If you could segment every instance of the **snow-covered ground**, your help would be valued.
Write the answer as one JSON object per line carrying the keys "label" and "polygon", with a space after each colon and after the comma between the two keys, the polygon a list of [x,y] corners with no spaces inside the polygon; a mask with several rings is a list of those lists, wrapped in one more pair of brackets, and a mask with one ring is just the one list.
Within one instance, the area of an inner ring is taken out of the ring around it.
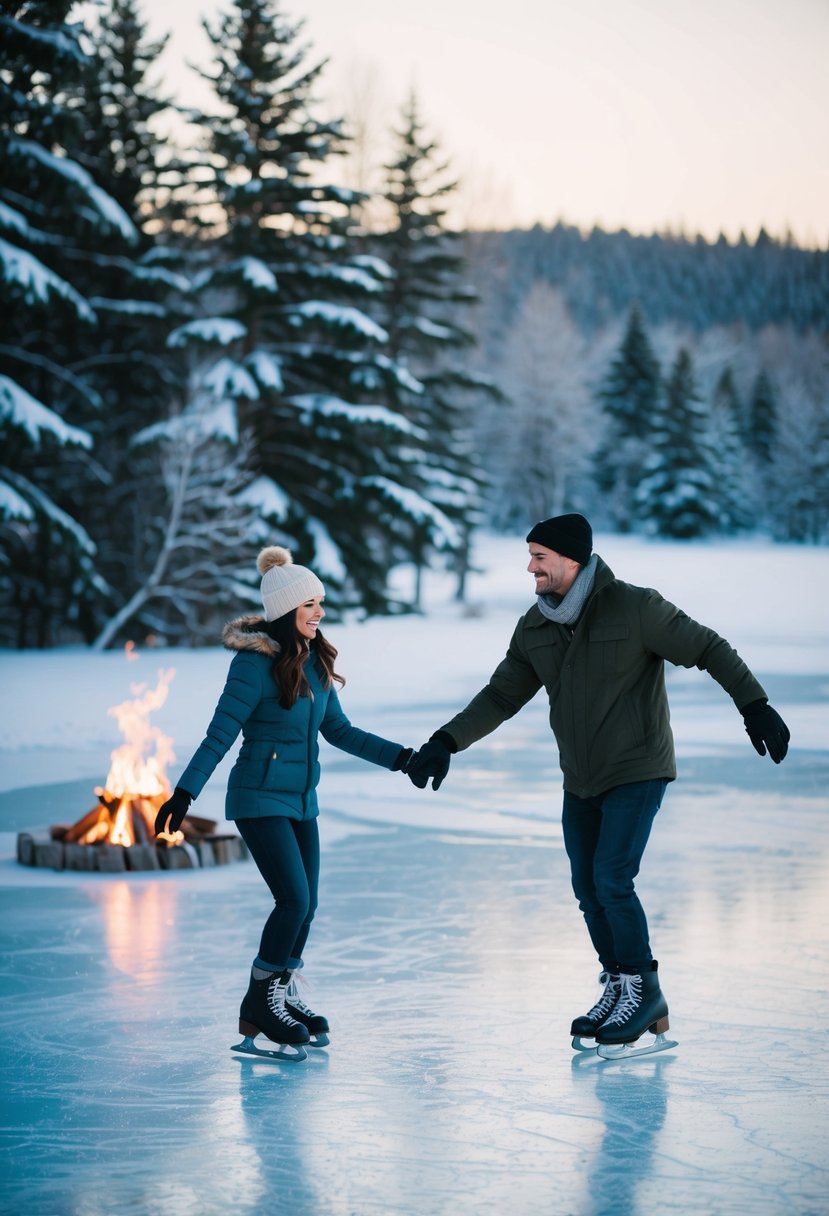
{"label": "snow-covered ground", "polygon": [[[152,720],[174,739],[177,773],[199,741],[223,682],[228,656],[219,649],[93,655],[79,649],[0,655],[0,879],[4,1125],[0,1211],[44,1214],[286,1212],[325,1216],[513,1212],[514,1216],[747,1215],[815,1216],[827,1210],[829,857],[829,562],[826,551],[739,541],[688,546],[600,536],[596,547],[620,577],[657,588],[736,645],[793,731],[791,753],[779,768],[754,753],[729,698],[702,672],[671,671],[669,683],[681,775],[659,815],[639,880],[679,1049],[664,1055],[611,1064],[570,1051],[568,1021],[593,1002],[597,970],[569,886],[559,827],[560,779],[542,695],[494,735],[458,757],[438,795],[326,748],[321,796],[324,849],[321,905],[308,952],[309,1000],[330,1015],[333,1045],[302,1066],[256,1064],[231,1056],[236,1010],[267,907],[264,885],[251,863],[211,871],[117,877],[26,870],[12,860],[16,831],[75,820],[91,807],[120,736],[108,709],[162,669],[175,668],[168,699]],[[466,611],[452,601],[452,579],[436,573],[426,581],[426,616],[330,626],[346,678],[343,703],[356,724],[417,745],[477,691],[503,653],[518,614],[532,601],[523,541],[481,538]],[[196,811],[220,819],[228,758],[200,797]]]}

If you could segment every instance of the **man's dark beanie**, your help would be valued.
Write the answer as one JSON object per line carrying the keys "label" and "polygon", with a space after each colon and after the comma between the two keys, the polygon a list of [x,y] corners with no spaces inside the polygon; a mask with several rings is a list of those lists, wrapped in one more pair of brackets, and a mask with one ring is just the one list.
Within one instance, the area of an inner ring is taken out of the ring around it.
{"label": "man's dark beanie", "polygon": [[527,536],[527,543],[537,543],[577,562],[581,565],[586,565],[590,559],[592,551],[592,531],[590,523],[582,514],[572,513],[558,516],[536,523]]}

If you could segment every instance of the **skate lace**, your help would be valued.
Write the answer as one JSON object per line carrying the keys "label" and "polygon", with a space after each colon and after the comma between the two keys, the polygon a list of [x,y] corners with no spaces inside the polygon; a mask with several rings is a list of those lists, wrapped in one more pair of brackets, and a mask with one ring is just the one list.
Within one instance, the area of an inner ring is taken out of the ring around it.
{"label": "skate lace", "polygon": [[640,1005],[642,997],[642,978],[638,975],[631,975],[621,974],[620,979],[621,991],[618,999],[610,1015],[605,1022],[605,1027],[612,1025],[620,1025],[627,1022]]}
{"label": "skate lace", "polygon": [[296,977],[293,976],[287,987],[286,998],[294,1009],[304,1016],[309,1017],[315,1016],[313,1010],[303,1001],[299,997]]}
{"label": "skate lace", "polygon": [[269,1010],[286,1026],[292,1026],[297,1024],[285,1008],[285,1002],[287,986],[279,983],[275,978],[268,987],[267,1002]]}
{"label": "skate lace", "polygon": [[619,977],[603,971],[599,978],[599,982],[604,984],[604,989],[598,1001],[586,1016],[591,1020],[603,1020],[609,1014],[615,1003],[620,990],[620,984]]}

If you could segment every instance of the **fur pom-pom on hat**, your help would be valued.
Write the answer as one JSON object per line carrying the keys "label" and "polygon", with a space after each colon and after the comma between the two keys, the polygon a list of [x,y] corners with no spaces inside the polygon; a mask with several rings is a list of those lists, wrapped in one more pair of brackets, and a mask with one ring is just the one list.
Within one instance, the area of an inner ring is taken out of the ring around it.
{"label": "fur pom-pom on hat", "polygon": [[294,564],[290,550],[280,546],[268,546],[261,550],[257,559],[257,569],[262,576],[274,566],[282,566]]}
{"label": "fur pom-pom on hat", "polygon": [[290,550],[280,546],[268,546],[261,550],[257,559],[257,569],[262,576],[261,591],[266,620],[273,621],[293,611],[311,599],[324,596],[325,592],[322,582],[310,569],[294,564]]}

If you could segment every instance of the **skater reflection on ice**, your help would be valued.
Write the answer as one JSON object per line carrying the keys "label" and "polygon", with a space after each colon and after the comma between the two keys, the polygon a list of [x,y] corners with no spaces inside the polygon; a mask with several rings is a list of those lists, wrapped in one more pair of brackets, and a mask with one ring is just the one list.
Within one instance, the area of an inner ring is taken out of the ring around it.
{"label": "skater reflection on ice", "polygon": [[666,1120],[668,1103],[665,1071],[674,1063],[674,1056],[659,1056],[630,1069],[608,1069],[598,1064],[595,1054],[572,1057],[574,1079],[581,1085],[593,1084],[595,1094],[601,1104],[604,1130],[601,1141],[587,1167],[586,1194],[579,1204],[579,1211],[591,1216],[607,1213],[630,1213],[644,1209],[640,1193],[653,1176],[655,1142]]}
{"label": "skater reflection on ice", "polygon": [[[353,726],[342,710],[334,684],[346,682],[333,668],[337,653],[318,628],[323,617],[324,586],[312,571],[294,564],[289,550],[273,545],[261,551],[257,564],[265,615],[240,618],[225,625],[223,642],[234,654],[224,688],[205,737],[155,821],[156,832],[177,830],[190,806],[241,731],[244,740],[228,781],[225,813],[236,825],[273,897],[275,905],[265,924],[239,1015],[240,1042],[231,1049],[256,1058],[300,1062],[307,1058],[306,1047],[328,1045],[329,1024],[300,999],[297,979],[317,902],[320,863],[317,788],[320,774],[318,735],[342,750],[391,771],[405,771],[413,750]],[[264,1050],[254,1043],[260,1033],[276,1045]]]}
{"label": "skater reflection on ice", "polygon": [[469,747],[518,712],[544,686],[564,777],[562,825],[573,889],[602,970],[600,997],[589,1011],[572,1022],[573,1047],[613,1060],[662,1051],[678,1045],[666,1037],[670,1018],[650,945],[646,917],[634,887],[650,832],[669,782],[677,776],[665,680],[665,662],[706,671],[733,699],[755,750],[779,764],[788,752],[789,731],[746,664],[725,640],[649,589],[622,583],[592,549],[592,528],[581,514],[568,514],[538,522],[528,534],[529,573],[533,575],[537,600],[516,626],[506,656],[485,686],[460,713],[433,734],[408,766],[412,784],[437,790],[447,774],[452,755]]}

